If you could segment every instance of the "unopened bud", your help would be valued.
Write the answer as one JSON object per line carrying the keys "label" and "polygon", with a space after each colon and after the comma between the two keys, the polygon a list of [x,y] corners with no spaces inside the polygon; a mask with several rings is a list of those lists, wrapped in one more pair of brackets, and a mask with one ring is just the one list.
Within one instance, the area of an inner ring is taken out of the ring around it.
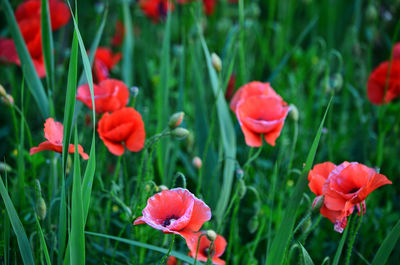
{"label": "unopened bud", "polygon": [[238,186],[239,184],[238,191],[238,195],[241,200],[245,195],[247,191],[247,188],[245,183],[242,177],[240,180],[239,178],[239,181]]}
{"label": "unopened bud", "polygon": [[290,118],[294,121],[298,121],[299,119],[299,112],[296,106],[292,104],[290,106],[290,110],[289,114]]}
{"label": "unopened bud", "polygon": [[376,20],[378,17],[378,12],[376,8],[373,4],[369,4],[371,5],[368,5],[366,12],[366,17],[367,21],[372,22],[376,21]]}
{"label": "unopened bud", "polygon": [[135,86],[134,86],[130,88],[130,91],[133,97],[136,98],[139,93],[139,88]]}
{"label": "unopened bud", "polygon": [[2,97],[6,97],[7,93],[3,86],[0,84],[0,96]]}
{"label": "unopened bud", "polygon": [[207,231],[206,235],[209,240],[211,241],[215,241],[217,237],[217,235],[215,231],[213,230],[207,230]]}
{"label": "unopened bud", "polygon": [[164,185],[160,185],[158,186],[159,190],[163,191],[168,190],[168,187]]}
{"label": "unopened bud", "polygon": [[184,128],[179,127],[172,130],[171,134],[172,136],[177,138],[179,139],[183,139],[187,137],[189,133],[189,131],[188,130]]}
{"label": "unopened bud", "polygon": [[40,197],[37,202],[36,211],[38,216],[40,220],[43,220],[46,216],[47,211],[47,207],[45,202],[43,198],[41,197]]}
{"label": "unopened bud", "polygon": [[193,158],[192,163],[195,168],[200,169],[202,166],[202,160],[197,156]]}
{"label": "unopened bud", "polygon": [[341,87],[342,89],[343,82],[343,78],[341,74],[337,73],[332,77],[331,81],[332,83],[332,88],[336,91],[340,91]]}
{"label": "unopened bud", "polygon": [[181,123],[184,117],[184,112],[177,112],[171,116],[169,120],[168,125],[170,129],[173,129],[179,126]]}
{"label": "unopened bud", "polygon": [[312,204],[312,210],[315,211],[319,211],[322,206],[324,202],[324,195],[320,195],[322,196],[317,196],[314,200]]}
{"label": "unopened bud", "polygon": [[220,72],[222,68],[222,63],[220,58],[217,54],[213,53],[211,55],[211,61],[214,68],[217,72]]}
{"label": "unopened bud", "polygon": [[256,215],[252,217],[248,223],[248,229],[251,234],[252,234],[256,231],[257,231],[259,225],[259,221],[257,215]]}
{"label": "unopened bud", "polygon": [[1,162],[0,163],[0,171],[9,172],[12,170],[11,166],[5,163]]}

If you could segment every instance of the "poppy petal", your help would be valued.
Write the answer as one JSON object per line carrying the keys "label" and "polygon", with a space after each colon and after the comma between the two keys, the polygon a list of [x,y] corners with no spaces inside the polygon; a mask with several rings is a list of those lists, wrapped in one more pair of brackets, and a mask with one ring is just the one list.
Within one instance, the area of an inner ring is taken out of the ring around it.
{"label": "poppy petal", "polygon": [[48,118],[46,121],[44,126],[45,138],[50,142],[57,145],[62,145],[63,135],[63,125],[60,123],[53,120],[55,119],[51,118]]}

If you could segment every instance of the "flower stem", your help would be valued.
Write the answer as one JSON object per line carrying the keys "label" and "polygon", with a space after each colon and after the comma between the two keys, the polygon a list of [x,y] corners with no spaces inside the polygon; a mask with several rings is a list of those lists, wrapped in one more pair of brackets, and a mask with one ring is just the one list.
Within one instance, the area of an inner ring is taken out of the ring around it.
{"label": "flower stem", "polygon": [[[361,224],[363,215],[363,210],[361,210],[357,225],[353,231],[352,231],[353,233],[351,237],[349,238],[348,249],[346,259],[346,263],[344,264],[348,265],[350,264],[350,260],[352,252],[352,249]],[[361,209],[363,209],[362,207],[361,205]]]}
{"label": "flower stem", "polygon": [[165,263],[166,261],[169,256],[173,246],[175,238],[175,234],[172,234],[172,238],[169,249],[168,250],[168,251],[163,257],[160,263],[160,265],[166,264]]}

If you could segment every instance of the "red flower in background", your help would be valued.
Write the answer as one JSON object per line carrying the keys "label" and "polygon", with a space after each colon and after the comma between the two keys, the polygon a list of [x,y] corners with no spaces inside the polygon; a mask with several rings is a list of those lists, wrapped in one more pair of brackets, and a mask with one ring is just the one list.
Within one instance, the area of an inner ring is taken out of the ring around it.
{"label": "red flower in background", "polygon": [[283,127],[285,119],[290,109],[280,96],[273,90],[269,83],[263,83],[254,81],[243,86],[236,92],[230,104],[232,111],[235,112],[242,130],[245,136],[247,146],[258,147],[262,145],[262,134],[268,144],[274,146],[276,140],[279,136]]}
{"label": "red flower in background", "polygon": [[343,231],[347,224],[347,217],[352,214],[356,205],[359,212],[361,211],[359,205],[362,204],[365,213],[365,200],[372,191],[384,185],[393,183],[383,175],[376,173],[375,170],[364,165],[354,162],[344,162],[338,166],[334,166],[331,162],[316,165],[309,173],[309,185],[312,191],[318,196],[324,195],[323,205],[321,209],[321,214],[329,219],[335,224],[334,229],[339,232]]}
{"label": "red flower in background", "polygon": [[393,47],[393,60],[400,59],[400,43],[396,43]]}
{"label": "red flower in background", "polygon": [[139,0],[139,5],[142,11],[147,17],[151,18],[153,22],[157,22],[161,19],[166,17],[167,16],[167,12],[170,11],[170,12],[174,10],[174,6],[172,1],[166,0]]}
{"label": "red flower in background", "polygon": [[95,57],[93,66],[94,76],[96,82],[100,82],[108,78],[109,76],[109,71],[114,68],[114,67],[120,60],[122,56],[122,54],[121,53],[117,53],[113,54],[111,50],[108,48],[104,47],[100,47],[96,50],[95,55]]}
{"label": "red flower in background", "polygon": [[97,129],[100,137],[110,152],[119,156],[124,153],[124,144],[127,149],[133,152],[138,152],[144,147],[145,137],[145,130],[141,115],[134,109],[129,107],[125,107],[110,114],[106,112],[99,121]]}
{"label": "red flower in background", "polygon": [[175,265],[177,264],[177,260],[176,257],[172,256],[169,256],[167,260],[167,265]]}
{"label": "red flower in background", "polygon": [[[211,250],[211,241],[205,236],[201,236],[204,231],[199,233],[195,233],[195,235],[188,240],[186,240],[187,245],[190,250],[189,256],[195,258],[197,249],[198,249],[197,256],[197,260],[207,262],[209,255],[212,260],[213,264],[221,265],[225,265],[225,261],[219,258],[224,253],[227,243],[224,237],[217,235]],[[199,237],[201,237],[199,243]]]}
{"label": "red flower in background", "polygon": [[[34,66],[39,77],[44,77],[46,74],[42,50],[40,17],[41,7],[41,0],[28,0],[18,6],[15,12],[15,16],[20,30],[32,59]],[[61,1],[55,0],[49,0],[49,8],[52,30],[56,30],[66,24],[70,18],[70,14],[68,6]],[[20,65],[20,62],[13,40],[9,39],[0,38],[0,60]]]}
{"label": "red flower in background", "polygon": [[[380,105],[384,103],[387,103],[398,97],[400,94],[400,60],[394,60],[391,62],[387,61],[380,64],[370,75],[367,84],[367,92],[368,98],[373,104]],[[390,73],[388,72],[390,68]]]}
{"label": "red flower in background", "polygon": [[236,75],[234,74],[232,74],[229,79],[225,94],[225,98],[226,100],[230,100],[233,95],[235,91],[236,77]]}
{"label": "red flower in background", "polygon": [[[62,153],[63,149],[63,126],[61,123],[57,122],[52,118],[48,118],[45,123],[44,127],[45,137],[48,141],[43,142],[37,147],[32,147],[30,150],[30,155],[46,150],[56,151],[54,152]],[[78,152],[82,157],[83,159],[87,160],[89,157],[83,150],[82,146],[78,144]],[[68,150],[69,153],[75,153],[75,145],[70,144]]]}
{"label": "red flower in background", "polygon": [[[94,84],[93,88],[95,104],[95,110],[97,113],[112,112],[125,107],[128,102],[129,98],[129,91],[126,85],[121,81],[114,79],[108,79],[101,81],[98,85]],[[86,84],[79,87],[78,89],[76,98],[81,101],[92,110],[92,103],[89,85]]]}
{"label": "red flower in background", "polygon": [[143,216],[140,217],[135,220],[134,225],[143,224],[145,223],[154,228],[160,230],[165,233],[172,233],[180,235],[185,238],[188,242],[192,242],[197,235],[192,232],[197,232],[205,222],[211,219],[211,210],[203,201],[197,198],[191,193],[188,190],[180,188],[170,189],[158,193],[148,199],[146,207],[142,211]]}
{"label": "red flower in background", "polygon": [[[206,15],[210,15],[214,13],[217,0],[202,0],[203,4],[203,9]],[[178,0],[176,1],[180,4],[184,4],[195,1],[196,0]]]}
{"label": "red flower in background", "polygon": [[120,21],[116,21],[115,28],[115,33],[112,39],[111,45],[114,46],[119,46],[122,44],[125,34],[125,29],[124,24]]}

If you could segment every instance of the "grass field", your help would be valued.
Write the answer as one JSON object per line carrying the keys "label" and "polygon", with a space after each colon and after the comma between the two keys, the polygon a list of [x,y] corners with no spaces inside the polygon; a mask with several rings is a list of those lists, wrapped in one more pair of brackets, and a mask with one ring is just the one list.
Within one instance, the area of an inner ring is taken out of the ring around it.
{"label": "grass field", "polygon": [[[399,239],[400,235],[400,162],[400,46],[393,48],[400,40],[400,2],[392,0],[373,1],[315,0],[191,0],[90,1],[34,0],[22,1],[0,0],[0,144],[0,264],[261,264],[269,265],[292,264],[398,264],[400,257]],[[318,165],[328,161],[334,163],[328,173],[318,173]],[[347,165],[344,161],[361,163]],[[366,211],[359,210],[366,203]]]}

